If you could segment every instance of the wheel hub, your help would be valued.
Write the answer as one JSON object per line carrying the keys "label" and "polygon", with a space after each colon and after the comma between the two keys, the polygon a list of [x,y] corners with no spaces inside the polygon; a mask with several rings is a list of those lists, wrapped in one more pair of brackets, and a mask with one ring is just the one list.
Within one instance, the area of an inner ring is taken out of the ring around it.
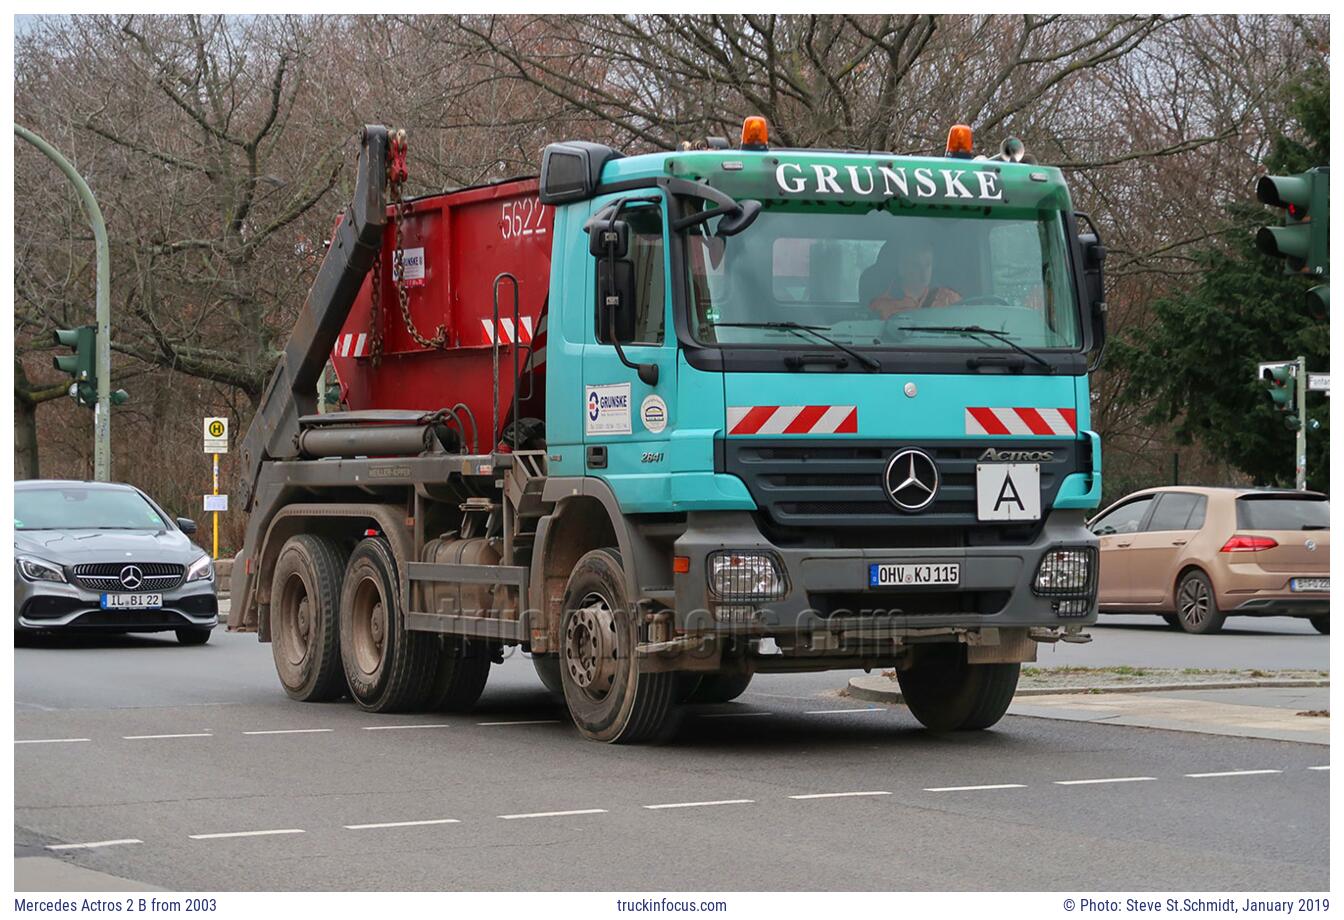
{"label": "wheel hub", "polygon": [[566,626],[564,665],[576,685],[595,698],[604,697],[615,683],[618,667],[615,620],[606,599],[594,594],[584,598],[584,606],[574,611]]}

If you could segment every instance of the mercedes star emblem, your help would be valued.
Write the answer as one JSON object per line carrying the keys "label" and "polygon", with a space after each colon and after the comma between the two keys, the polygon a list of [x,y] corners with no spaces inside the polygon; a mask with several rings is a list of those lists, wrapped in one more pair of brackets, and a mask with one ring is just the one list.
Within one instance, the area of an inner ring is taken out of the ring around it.
{"label": "mercedes star emblem", "polygon": [[939,474],[936,464],[925,452],[914,448],[902,450],[895,454],[887,464],[884,481],[889,498],[901,511],[916,512],[926,508],[934,501],[939,485]]}
{"label": "mercedes star emblem", "polygon": [[120,580],[123,586],[128,589],[133,590],[141,586],[144,578],[142,571],[137,565],[127,565],[120,571]]}

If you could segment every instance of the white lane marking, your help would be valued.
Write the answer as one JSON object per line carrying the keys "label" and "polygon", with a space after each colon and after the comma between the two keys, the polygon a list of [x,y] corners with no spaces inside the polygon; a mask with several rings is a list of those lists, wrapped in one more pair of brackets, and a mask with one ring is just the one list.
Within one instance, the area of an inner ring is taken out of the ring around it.
{"label": "white lane marking", "polygon": [[701,714],[701,718],[726,718],[737,717],[768,716],[774,713],[761,711],[752,711],[750,712],[739,712],[711,713]]}
{"label": "white lane marking", "polygon": [[870,707],[865,708],[820,710],[810,711],[805,711],[804,714],[825,714],[858,713],[882,712],[887,710]]}
{"label": "white lane marking", "polygon": [[1314,766],[1307,768],[1310,770],[1327,771],[1331,768],[1327,765],[1322,766]]}
{"label": "white lane marking", "polygon": [[1082,785],[1115,783],[1122,783],[1146,781],[1153,781],[1157,778],[1148,776],[1137,776],[1133,777],[1124,777],[1059,781],[1054,782],[1058,785]]}
{"label": "white lane marking", "polygon": [[480,722],[476,723],[479,726],[498,726],[521,725],[558,724],[561,720],[553,719],[544,719],[542,720],[525,720],[503,721]]}
{"label": "white lane marking", "polygon": [[652,810],[729,805],[744,804],[754,804],[755,800],[738,799],[736,800],[727,800],[692,802],[672,803],[647,805],[641,807]]}
{"label": "white lane marking", "polygon": [[451,726],[446,723],[439,723],[435,724],[404,724],[364,726],[362,730],[389,730],[412,729],[435,729],[448,728]]}
{"label": "white lane marking", "polygon": [[247,735],[275,735],[288,734],[311,733],[326,733],[335,731],[331,728],[311,728],[308,729],[268,730],[243,731],[242,734]]}
{"label": "white lane marking", "polygon": [[213,737],[213,733],[180,733],[176,734],[158,734],[150,735],[122,736],[122,740],[144,740],[167,739],[209,737]]}
{"label": "white lane marking", "polygon": [[1013,784],[994,784],[963,786],[941,787],[928,787],[923,790],[927,792],[945,792],[974,791],[1007,789],[1026,788],[1025,784]]}
{"label": "white lane marking", "polygon": [[791,799],[799,800],[867,796],[879,796],[890,795],[891,793],[887,791],[858,791],[854,792],[843,792],[810,794],[792,795],[788,797]]}
{"label": "white lane marking", "polygon": [[1206,778],[1249,775],[1278,774],[1284,772],[1277,769],[1257,769],[1255,770],[1243,770],[1216,772],[1184,774],[1189,778]]}
{"label": "white lane marking", "polygon": [[497,817],[506,820],[551,817],[573,816],[603,813],[607,813],[607,809],[583,809],[578,810],[502,815]]}
{"label": "white lane marking", "polygon": [[459,819],[430,819],[426,820],[415,820],[409,821],[345,825],[345,829],[355,830],[405,827],[449,824],[460,823]]}
{"label": "white lane marking", "polygon": [[134,838],[118,839],[83,843],[47,845],[46,849],[56,851],[79,849],[89,849],[121,845],[142,844],[142,840]]}
{"label": "white lane marking", "polygon": [[248,831],[202,834],[188,835],[191,840],[235,838],[276,835],[300,834],[306,832],[301,829],[273,829],[271,830]]}
{"label": "white lane marking", "polygon": [[92,740],[88,738],[58,738],[54,739],[33,739],[15,740],[14,744],[35,744],[58,743],[63,743],[86,742]]}

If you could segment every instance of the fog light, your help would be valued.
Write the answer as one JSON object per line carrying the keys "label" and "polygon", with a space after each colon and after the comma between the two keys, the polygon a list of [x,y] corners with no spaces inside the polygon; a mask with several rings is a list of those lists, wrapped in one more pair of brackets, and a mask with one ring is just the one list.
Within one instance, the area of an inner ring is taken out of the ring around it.
{"label": "fog light", "polygon": [[1052,609],[1059,617],[1077,617],[1086,616],[1091,606],[1091,599],[1074,599],[1052,601]]}
{"label": "fog light", "polygon": [[1095,550],[1089,547],[1053,549],[1048,551],[1040,562],[1033,585],[1033,592],[1043,596],[1084,596],[1090,598],[1095,590]]}
{"label": "fog light", "polygon": [[711,554],[708,561],[708,583],[711,593],[728,602],[778,599],[784,597],[787,592],[786,582],[781,566],[774,555],[766,552],[753,552],[722,550]]}

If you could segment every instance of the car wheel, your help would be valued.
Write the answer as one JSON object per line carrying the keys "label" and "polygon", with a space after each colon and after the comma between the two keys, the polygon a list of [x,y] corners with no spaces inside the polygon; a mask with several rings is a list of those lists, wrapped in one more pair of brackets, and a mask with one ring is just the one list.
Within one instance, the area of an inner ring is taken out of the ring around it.
{"label": "car wheel", "polygon": [[1218,609],[1212,586],[1203,572],[1193,571],[1184,576],[1179,585],[1176,597],[1177,615],[1180,628],[1188,633],[1205,635],[1220,632],[1227,616]]}
{"label": "car wheel", "polygon": [[209,640],[213,631],[208,628],[180,628],[175,630],[175,633],[178,643],[184,646],[198,646],[206,644]]}
{"label": "car wheel", "polygon": [[1167,625],[1173,628],[1180,629],[1181,627],[1181,619],[1175,614],[1163,614],[1162,618]]}
{"label": "car wheel", "polygon": [[1310,617],[1311,625],[1320,633],[1326,635],[1330,635],[1329,620],[1329,614],[1314,616]]}
{"label": "car wheel", "polygon": [[324,537],[302,533],[287,540],[276,559],[271,589],[270,633],[274,665],[283,688],[288,696],[298,701],[317,702],[335,700],[345,691],[345,679],[340,659],[338,614],[345,555],[338,542]]}

